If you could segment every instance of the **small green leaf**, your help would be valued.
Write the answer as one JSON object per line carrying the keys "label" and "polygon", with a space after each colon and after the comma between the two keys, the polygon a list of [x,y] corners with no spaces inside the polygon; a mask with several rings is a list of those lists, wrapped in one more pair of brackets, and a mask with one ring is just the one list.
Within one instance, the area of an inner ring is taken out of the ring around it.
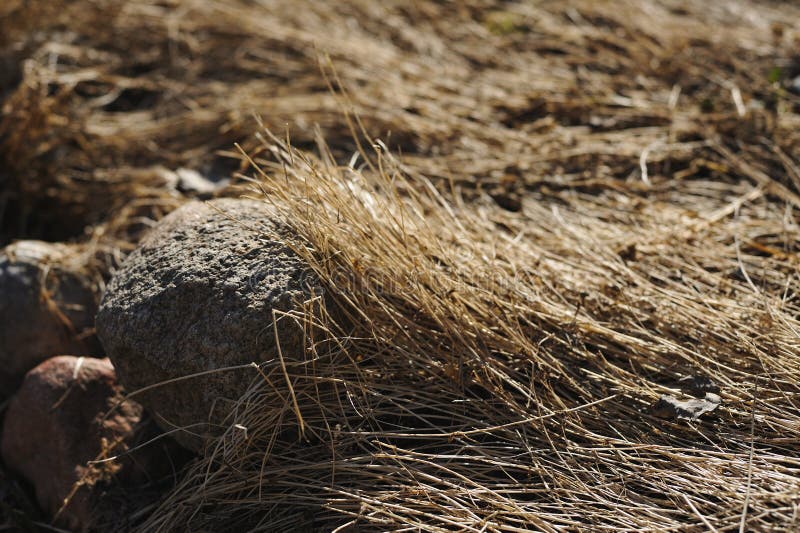
{"label": "small green leaf", "polygon": [[522,22],[520,16],[514,13],[505,11],[493,11],[486,16],[485,21],[485,25],[490,32],[496,35],[508,35],[514,33],[526,31],[527,27]]}

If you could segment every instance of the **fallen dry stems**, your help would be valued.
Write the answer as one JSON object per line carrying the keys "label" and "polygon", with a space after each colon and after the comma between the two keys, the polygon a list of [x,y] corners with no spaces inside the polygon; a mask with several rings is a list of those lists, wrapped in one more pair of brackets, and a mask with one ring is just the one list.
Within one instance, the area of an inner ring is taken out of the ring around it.
{"label": "fallen dry stems", "polygon": [[[744,234],[742,219],[765,233],[788,232],[783,216],[762,199],[740,205],[737,216],[711,223],[673,205],[634,206],[619,196],[574,195],[570,204],[548,209],[530,200],[517,215],[446,199],[431,186],[407,181],[393,157],[381,149],[370,155],[379,174],[329,164],[331,154],[317,160],[273,137],[264,143],[271,158],[256,162],[264,170],[256,183],[264,198],[288,216],[297,231],[296,249],[309,261],[341,308],[332,315],[281,317],[306,321],[309,340],[306,354],[286,354],[291,394],[280,362],[267,362],[231,417],[229,431],[200,461],[142,528],[168,530],[181,523],[200,528],[224,524],[268,530],[302,523],[325,530],[347,525],[393,530],[494,531],[577,529],[636,530],[738,529],[741,519],[752,530],[781,529],[796,525],[798,504],[798,368],[796,304],[787,295],[797,290],[797,277],[776,271],[772,258],[737,249],[731,237]],[[656,419],[647,409],[662,393],[677,389],[681,377],[705,375],[720,385],[724,404],[712,417],[695,422]],[[682,201],[714,211],[724,207],[726,200],[687,191]],[[636,257],[620,258],[619,246],[634,241]],[[746,268],[756,289],[735,273]]]}
{"label": "fallen dry stems", "polygon": [[[99,223],[134,200],[168,197],[157,167],[190,167],[217,178],[237,169],[239,162],[224,156],[237,141],[252,149],[253,113],[260,115],[274,132],[289,127],[296,146],[313,148],[317,126],[338,156],[346,157],[355,149],[350,130],[318,69],[320,54],[330,57],[351,95],[351,103],[372,135],[382,138],[393,151],[402,151],[407,170],[469,190],[479,188],[512,207],[522,192],[616,187],[620,178],[638,178],[642,153],[648,178],[659,191],[659,177],[675,174],[682,181],[725,170],[730,161],[711,146],[697,150],[696,142],[713,141],[735,152],[755,170],[798,176],[791,156],[797,148],[797,96],[774,85],[770,72],[785,82],[798,71],[793,29],[782,23],[797,16],[797,7],[750,6],[732,1],[688,7],[678,2],[573,2],[515,3],[501,8],[488,0],[470,0],[451,10],[431,1],[410,9],[402,3],[349,2],[332,5],[289,2],[106,0],[91,3],[38,1],[5,4],[0,19],[0,59],[9,64],[7,79],[0,79],[0,149],[7,199],[33,228],[57,239],[80,236],[85,225]],[[141,208],[142,213],[157,218],[161,210]]]}

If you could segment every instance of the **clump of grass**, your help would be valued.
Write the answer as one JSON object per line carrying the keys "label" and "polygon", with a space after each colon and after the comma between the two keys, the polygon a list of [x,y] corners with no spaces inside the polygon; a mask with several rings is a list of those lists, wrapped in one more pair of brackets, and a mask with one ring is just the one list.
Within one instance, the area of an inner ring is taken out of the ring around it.
{"label": "clump of grass", "polygon": [[[521,214],[471,208],[438,192],[430,182],[408,180],[400,163],[382,146],[362,154],[364,169],[337,165],[328,151],[319,160],[272,137],[265,139],[256,182],[258,194],[279,209],[297,230],[295,247],[319,275],[337,306],[326,315],[300,312],[282,318],[306,324],[307,350],[261,365],[231,418],[228,433],[212,446],[142,527],[148,531],[227,526],[269,531],[303,524],[314,529],[356,528],[479,531],[579,528],[602,530],[670,530],[690,527],[776,529],[796,526],[800,468],[792,444],[800,432],[796,302],[780,295],[795,294],[797,278],[786,278],[775,259],[752,251],[736,234],[784,231],[784,219],[764,202],[740,206],[740,218],[715,219],[713,212],[730,204],[710,199],[708,188],[686,193],[703,211],[692,217],[672,204],[631,205],[628,199],[577,195],[569,206],[554,207],[527,201]],[[662,394],[680,389],[681,378],[697,376],[721,389],[722,405],[713,415],[696,421],[657,418],[649,410]],[[620,254],[622,244],[634,242],[637,254]]]}

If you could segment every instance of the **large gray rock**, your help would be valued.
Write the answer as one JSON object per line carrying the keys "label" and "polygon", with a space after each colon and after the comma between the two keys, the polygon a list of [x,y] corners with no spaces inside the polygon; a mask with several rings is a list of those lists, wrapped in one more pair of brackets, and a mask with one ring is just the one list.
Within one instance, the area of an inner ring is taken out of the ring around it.
{"label": "large gray rock", "polygon": [[[272,311],[296,310],[318,290],[317,281],[305,264],[284,242],[289,230],[266,203],[249,200],[219,199],[207,203],[191,202],[163,219],[131,254],[109,284],[97,316],[97,332],[118,373],[119,379],[129,392],[170,379],[229,366],[272,360],[277,357]],[[224,417],[256,374],[252,369],[214,373],[155,387],[136,397],[166,429],[185,426],[188,431],[175,434],[179,443],[196,450],[205,441],[191,434],[214,434],[214,424]],[[277,329],[284,358],[303,358],[303,330],[289,319],[277,320]]]}
{"label": "large gray rock", "polygon": [[88,264],[91,258],[83,247],[34,241],[19,241],[0,251],[0,396],[6,397],[13,393],[28,371],[47,358],[64,353],[99,354],[100,348],[93,334],[94,317],[97,307],[97,291]]}

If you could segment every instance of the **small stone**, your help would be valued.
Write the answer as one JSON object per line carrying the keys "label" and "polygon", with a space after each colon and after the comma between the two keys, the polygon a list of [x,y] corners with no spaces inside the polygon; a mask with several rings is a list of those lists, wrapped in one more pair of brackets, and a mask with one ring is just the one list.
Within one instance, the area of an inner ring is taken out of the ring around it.
{"label": "small stone", "polygon": [[[97,332],[126,389],[132,391],[172,379],[231,366],[278,359],[278,353],[272,313],[296,310],[313,295],[319,293],[318,281],[308,267],[286,244],[290,228],[266,203],[249,200],[221,199],[204,203],[192,201],[163,219],[130,255],[108,285],[97,318]],[[216,433],[215,422],[221,422],[257,374],[251,369],[217,372],[154,387],[136,397],[165,429],[187,428],[173,435],[186,448],[198,450],[208,436]],[[275,323],[284,359],[303,358],[304,332],[292,319],[284,318]]]}
{"label": "small stone", "polygon": [[179,168],[174,171],[161,167],[157,167],[156,171],[160,177],[164,180],[166,187],[187,195],[199,198],[209,198],[212,194],[228,185],[230,181],[229,179],[214,180],[207,177],[195,170],[187,168]]}
{"label": "small stone", "polygon": [[93,319],[99,298],[91,277],[87,272],[87,256],[80,247],[36,241],[19,241],[0,251],[0,396],[9,397],[21,382],[25,373],[47,358],[64,353],[83,353],[99,355],[100,347],[93,333]]}
{"label": "small stone", "polygon": [[702,399],[694,398],[685,400],[681,400],[672,395],[662,395],[656,403],[651,406],[650,413],[655,416],[665,419],[681,419],[693,421],[698,419],[703,415],[714,411],[721,404],[721,399],[718,394],[707,392]]}
{"label": "small stone", "polygon": [[[102,483],[133,468],[129,462],[115,461],[91,465],[87,462],[125,452],[128,448],[127,441],[141,422],[142,407],[130,400],[119,405],[109,416],[105,415],[122,399],[122,392],[109,359],[59,356],[47,360],[29,372],[19,390],[11,401],[5,418],[0,446],[5,464],[28,480],[34,488],[39,505],[60,524],[73,530],[84,530],[90,523],[100,495]],[[68,497],[68,503],[61,509]]]}
{"label": "small stone", "polygon": [[789,84],[789,91],[795,94],[800,94],[800,76],[797,76],[791,80]]}
{"label": "small stone", "polygon": [[176,172],[178,179],[178,189],[183,192],[190,192],[202,195],[210,194],[214,192],[227,184],[227,180],[215,182],[207,178],[195,170],[184,168],[179,168]]}

